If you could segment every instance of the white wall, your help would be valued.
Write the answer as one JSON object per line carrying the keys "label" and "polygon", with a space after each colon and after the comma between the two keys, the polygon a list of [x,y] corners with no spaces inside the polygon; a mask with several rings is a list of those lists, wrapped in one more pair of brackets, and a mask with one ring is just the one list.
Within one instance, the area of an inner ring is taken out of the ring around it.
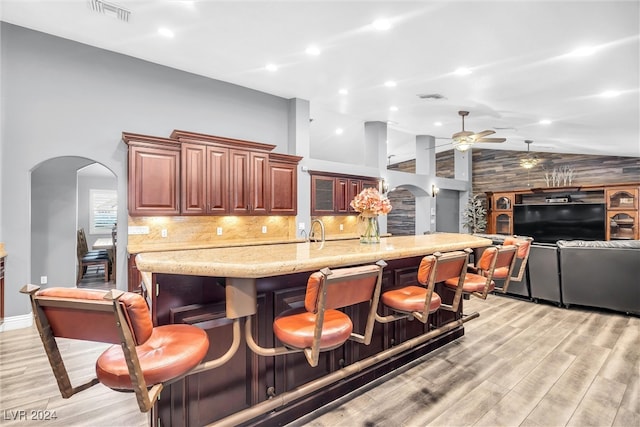
{"label": "white wall", "polygon": [[[278,146],[274,151],[287,153],[289,100],[234,85],[209,79],[29,30],[2,22],[0,30],[2,106],[0,176],[1,191],[0,232],[7,251],[5,286],[5,316],[10,317],[29,313],[28,299],[17,291],[25,284],[40,279],[32,277],[30,233],[31,171],[44,160],[64,156],[76,156],[94,160],[106,166],[116,175],[119,195],[118,236],[127,235],[127,148],[120,138],[123,131],[167,137],[174,128],[261,142]],[[118,247],[118,266],[125,265],[126,241]],[[118,284],[126,284],[126,268],[118,268]]]}

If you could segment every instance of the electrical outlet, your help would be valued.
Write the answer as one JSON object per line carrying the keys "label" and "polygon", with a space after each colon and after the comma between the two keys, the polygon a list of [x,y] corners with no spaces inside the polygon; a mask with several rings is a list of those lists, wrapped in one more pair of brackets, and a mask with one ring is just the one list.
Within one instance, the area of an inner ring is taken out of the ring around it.
{"label": "electrical outlet", "polygon": [[223,232],[222,227],[217,227],[216,232],[217,235],[220,236],[224,233]]}
{"label": "electrical outlet", "polygon": [[47,276],[41,276],[40,280],[40,284],[45,285],[43,284],[47,284],[48,279]]}
{"label": "electrical outlet", "polygon": [[304,222],[300,222],[298,225],[298,229],[301,230],[305,230],[305,224]]}
{"label": "electrical outlet", "polygon": [[162,238],[166,238],[168,234],[167,229],[162,229],[161,232],[161,236]]}
{"label": "electrical outlet", "polygon": [[147,226],[129,226],[128,229],[128,234],[131,235],[138,235],[149,234],[149,227]]}
{"label": "electrical outlet", "polygon": [[267,226],[262,226],[262,233],[265,234],[267,233]]}
{"label": "electrical outlet", "polygon": [[344,226],[343,224],[339,224],[339,230],[342,231],[344,230]]}

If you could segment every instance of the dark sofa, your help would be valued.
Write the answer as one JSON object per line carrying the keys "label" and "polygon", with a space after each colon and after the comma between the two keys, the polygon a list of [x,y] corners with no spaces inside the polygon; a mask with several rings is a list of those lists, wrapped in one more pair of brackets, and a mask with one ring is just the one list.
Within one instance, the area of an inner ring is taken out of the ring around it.
{"label": "dark sofa", "polygon": [[[567,307],[574,305],[607,309],[636,315],[640,315],[640,240],[591,241],[573,240],[561,240],[553,244],[537,243],[533,241],[528,262],[526,280],[522,283],[512,282],[508,294],[529,298],[534,301],[543,300]],[[476,234],[480,236],[491,239],[494,244],[501,244],[506,236],[494,234]]]}
{"label": "dark sofa", "polygon": [[557,242],[562,301],[565,306],[576,305],[604,308],[627,313],[640,314],[640,240],[597,241],[561,240]]}

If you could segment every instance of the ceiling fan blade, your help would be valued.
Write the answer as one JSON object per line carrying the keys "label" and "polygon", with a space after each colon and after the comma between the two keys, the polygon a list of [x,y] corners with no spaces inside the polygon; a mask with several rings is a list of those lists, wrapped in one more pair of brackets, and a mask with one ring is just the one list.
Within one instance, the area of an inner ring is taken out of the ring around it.
{"label": "ceiling fan blade", "polygon": [[484,130],[484,131],[476,133],[475,136],[476,139],[479,139],[489,135],[491,135],[495,133],[495,131],[491,130]]}
{"label": "ceiling fan blade", "polygon": [[476,141],[476,142],[481,143],[486,143],[484,142],[491,143],[501,143],[506,141],[506,138],[481,138],[477,140]]}

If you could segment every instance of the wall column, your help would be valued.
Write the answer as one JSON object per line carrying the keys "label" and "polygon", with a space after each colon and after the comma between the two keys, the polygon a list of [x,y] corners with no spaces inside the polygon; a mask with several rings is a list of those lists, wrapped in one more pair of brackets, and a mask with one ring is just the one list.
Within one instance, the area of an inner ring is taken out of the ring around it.
{"label": "wall column", "polygon": [[458,150],[454,150],[454,167],[455,179],[467,182],[466,191],[460,191],[459,196],[459,204],[460,208],[459,217],[459,228],[460,232],[467,232],[463,227],[463,221],[464,223],[463,215],[465,208],[472,193],[472,149],[462,152]]}
{"label": "wall column", "polygon": [[[387,123],[376,121],[374,122],[365,122],[364,127],[365,136],[364,139],[364,165],[370,167],[380,170],[381,178],[386,178],[387,158]],[[381,234],[387,232],[387,215],[379,215],[378,220]]]}
{"label": "wall column", "polygon": [[435,205],[436,199],[431,196],[431,186],[435,184],[436,174],[436,164],[435,137],[430,135],[416,135],[416,175],[421,175],[422,187],[428,195],[424,196],[415,196],[415,235],[427,232],[434,232],[436,228]]}
{"label": "wall column", "polygon": [[295,225],[295,236],[300,238],[301,232],[298,228],[298,224],[304,223],[307,230],[310,226],[311,186],[307,165],[310,158],[310,134],[309,130],[310,108],[309,101],[297,98],[289,99],[288,114],[288,130],[287,153],[297,155],[303,157],[298,167],[297,180],[298,191],[297,192],[297,213]]}

